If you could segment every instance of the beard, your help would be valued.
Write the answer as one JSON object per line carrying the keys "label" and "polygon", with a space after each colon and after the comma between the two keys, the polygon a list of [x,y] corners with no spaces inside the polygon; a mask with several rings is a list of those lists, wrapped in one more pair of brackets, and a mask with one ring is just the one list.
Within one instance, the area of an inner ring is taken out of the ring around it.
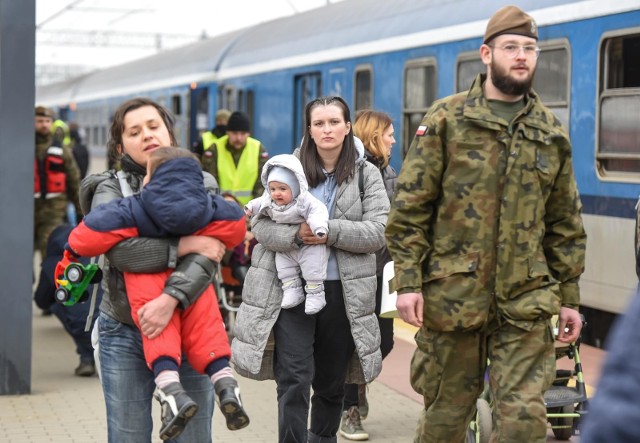
{"label": "beard", "polygon": [[490,66],[491,74],[491,80],[494,86],[502,93],[511,96],[520,96],[526,94],[530,91],[534,75],[533,71],[528,78],[520,81],[514,79],[510,77],[508,71],[502,69],[492,61]]}

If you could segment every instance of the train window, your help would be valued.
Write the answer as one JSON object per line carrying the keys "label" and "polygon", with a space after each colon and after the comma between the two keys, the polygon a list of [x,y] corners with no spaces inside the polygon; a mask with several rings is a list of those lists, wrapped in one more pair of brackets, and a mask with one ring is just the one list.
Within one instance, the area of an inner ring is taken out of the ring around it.
{"label": "train window", "polygon": [[601,175],[625,175],[640,172],[640,128],[637,121],[640,113],[640,33],[626,35],[620,35],[602,40],[600,51],[600,73],[597,163],[597,169]]}
{"label": "train window", "polygon": [[486,73],[486,68],[479,57],[477,50],[473,52],[465,55],[461,55],[458,61],[458,64],[456,72],[456,92],[460,92],[469,90],[478,73]]}
{"label": "train window", "polygon": [[247,90],[246,93],[246,112],[247,114],[250,118],[252,133],[255,127],[254,125],[255,119],[254,120],[255,109],[255,98],[254,91],[252,90]]}
{"label": "train window", "polygon": [[195,117],[196,119],[195,124],[198,134],[208,130],[210,126],[209,117],[209,87],[203,87],[191,91],[195,99],[195,104],[196,112]]}
{"label": "train window", "polygon": [[431,59],[424,59],[411,61],[405,66],[404,81],[403,122],[403,158],[408,150],[417,129],[424,116],[435,99],[437,94],[437,78],[435,60]]}
{"label": "train window", "polygon": [[220,99],[219,103],[223,107],[232,111],[239,110],[238,106],[237,93],[236,89],[232,86],[225,86],[222,90],[220,94]]}
{"label": "train window", "polygon": [[355,111],[366,109],[371,109],[373,105],[373,89],[372,68],[368,66],[356,68],[355,79]]}
{"label": "train window", "polygon": [[554,113],[565,126],[569,129],[569,117],[570,65],[569,48],[562,43],[546,42],[540,44],[541,48],[541,52],[537,62],[536,73],[534,79],[533,86],[534,90],[538,93],[543,103],[554,112]]}
{"label": "train window", "polygon": [[176,94],[172,96],[172,111],[174,115],[181,115],[182,113],[182,105],[181,96],[177,94]]}

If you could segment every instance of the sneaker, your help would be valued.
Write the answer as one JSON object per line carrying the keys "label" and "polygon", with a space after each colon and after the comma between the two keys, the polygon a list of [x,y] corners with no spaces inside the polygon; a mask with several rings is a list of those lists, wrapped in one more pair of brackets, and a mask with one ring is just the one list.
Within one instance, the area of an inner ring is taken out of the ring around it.
{"label": "sneaker", "polygon": [[87,377],[93,376],[96,372],[95,364],[91,361],[85,361],[81,360],[78,367],[76,368],[74,372],[76,376]]}
{"label": "sneaker", "polygon": [[154,397],[161,403],[161,419],[162,423],[159,436],[163,440],[173,439],[180,435],[189,421],[197,412],[198,406],[186,393],[180,383],[174,382],[163,388],[157,387],[154,393]]}
{"label": "sneaker", "polygon": [[243,408],[240,395],[240,391],[236,380],[232,377],[225,377],[220,379],[214,384],[214,388],[216,395],[216,400],[221,411],[225,418],[228,430],[238,430],[248,426],[250,421],[248,416]]}
{"label": "sneaker", "polygon": [[348,440],[359,441],[369,440],[369,435],[362,427],[360,414],[357,406],[351,406],[348,410],[343,412],[339,432],[341,436]]}
{"label": "sneaker", "polygon": [[360,414],[361,420],[365,420],[367,418],[369,410],[369,406],[367,398],[367,388],[368,388],[367,384],[359,384],[358,387],[358,407]]}

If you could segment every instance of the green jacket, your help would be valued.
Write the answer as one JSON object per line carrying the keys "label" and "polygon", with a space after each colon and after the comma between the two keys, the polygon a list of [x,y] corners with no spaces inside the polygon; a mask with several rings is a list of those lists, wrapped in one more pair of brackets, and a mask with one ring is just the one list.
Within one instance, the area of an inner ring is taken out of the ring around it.
{"label": "green jacket", "polygon": [[395,275],[390,287],[399,293],[422,292],[425,299],[424,323],[427,328],[443,331],[465,330],[482,327],[492,311],[507,320],[523,321],[547,318],[558,313],[560,306],[578,307],[579,303],[578,279],[584,269],[586,238],[581,217],[581,205],[573,171],[569,137],[559,120],[540,101],[534,91],[528,94],[525,106],[511,124],[491,113],[482,89],[485,76],[478,76],[470,90],[435,102],[421,124],[400,172],[396,196],[390,212],[386,233],[388,246],[395,263]]}

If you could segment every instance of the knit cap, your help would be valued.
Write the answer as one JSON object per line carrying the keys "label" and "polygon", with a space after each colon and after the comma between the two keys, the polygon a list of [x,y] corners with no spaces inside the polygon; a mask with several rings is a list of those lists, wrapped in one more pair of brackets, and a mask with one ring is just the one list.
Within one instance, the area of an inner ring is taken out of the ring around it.
{"label": "knit cap", "polygon": [[241,112],[236,111],[231,114],[228,121],[227,126],[227,131],[236,132],[234,131],[241,132],[250,132],[250,122],[249,117],[245,114]]}
{"label": "knit cap", "polygon": [[503,7],[494,14],[489,21],[484,36],[483,44],[487,44],[496,37],[503,34],[513,34],[531,37],[538,40],[538,28],[534,19],[529,15],[517,7],[512,5]]}
{"label": "knit cap", "polygon": [[273,166],[269,172],[267,183],[274,181],[284,183],[289,186],[292,192],[292,196],[294,199],[299,195],[300,191],[300,185],[298,180],[294,172],[284,167],[278,166]]}

